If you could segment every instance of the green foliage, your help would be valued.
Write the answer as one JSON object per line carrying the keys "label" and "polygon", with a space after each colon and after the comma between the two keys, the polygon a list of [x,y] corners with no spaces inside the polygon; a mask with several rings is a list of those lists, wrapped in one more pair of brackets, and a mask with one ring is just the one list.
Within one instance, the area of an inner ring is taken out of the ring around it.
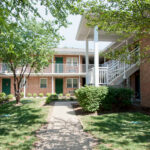
{"label": "green foliage", "polygon": [[67,92],[66,97],[70,97],[71,96],[69,92],[68,94]]}
{"label": "green foliage", "polygon": [[31,93],[27,93],[27,97],[32,97],[32,94]]}
{"label": "green foliage", "polygon": [[116,88],[103,86],[99,87],[88,86],[84,87],[83,87],[75,91],[75,94],[79,103],[84,110],[89,112],[93,112],[98,110],[100,109],[101,111],[106,110],[112,110],[117,109],[117,110],[126,108],[130,106],[131,104],[131,99],[133,95],[133,91],[131,89],[123,88]]}
{"label": "green foliage", "polygon": [[59,98],[57,94],[52,94],[46,98],[46,104],[48,104],[53,101],[60,99]]}
{"label": "green foliage", "polygon": [[24,92],[21,92],[20,95],[22,99],[24,96]]}
{"label": "green foliage", "polygon": [[39,97],[43,97],[45,95],[43,93],[39,93]]}
{"label": "green foliage", "polygon": [[61,93],[60,92],[59,97],[62,97],[63,95],[63,93]]}
{"label": "green foliage", "polygon": [[50,97],[50,99],[54,100],[58,100],[58,95],[56,94],[52,94]]}
{"label": "green foliage", "polygon": [[90,112],[94,112],[98,110],[99,108],[99,100],[100,102],[99,98],[98,93],[99,95],[99,90],[97,89],[100,89],[92,86],[87,86],[76,90],[75,93],[75,94],[80,105],[84,110]]}
{"label": "green foliage", "polygon": [[51,96],[51,93],[46,93],[46,97],[47,97]]}
{"label": "green foliage", "polygon": [[8,100],[6,94],[2,92],[1,94],[0,92],[0,103],[2,103]]}
{"label": "green foliage", "polygon": [[33,93],[33,97],[36,98],[37,97],[37,93]]}
{"label": "green foliage", "polygon": [[7,94],[7,99],[10,100],[12,100],[14,96],[13,94],[9,94],[8,96]]}

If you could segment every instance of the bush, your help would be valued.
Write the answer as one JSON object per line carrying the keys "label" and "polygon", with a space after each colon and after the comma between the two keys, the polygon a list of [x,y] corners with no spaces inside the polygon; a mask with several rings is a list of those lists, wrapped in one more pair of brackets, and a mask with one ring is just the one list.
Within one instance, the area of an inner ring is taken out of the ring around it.
{"label": "bush", "polygon": [[51,100],[58,100],[58,95],[56,94],[52,94],[50,97]]}
{"label": "bush", "polygon": [[66,97],[70,97],[71,96],[69,92],[68,94],[67,92]]}
{"label": "bush", "polygon": [[0,92],[0,103],[7,100],[6,98],[6,94],[2,92],[1,94]]}
{"label": "bush", "polygon": [[20,94],[21,98],[25,97],[24,96],[24,93],[22,91]]}
{"label": "bush", "polygon": [[31,93],[27,93],[27,97],[32,97],[32,94]]}
{"label": "bush", "polygon": [[53,101],[58,100],[58,95],[56,94],[52,94],[52,95],[46,98],[46,104],[48,104]]}
{"label": "bush", "polygon": [[75,94],[80,105],[85,111],[92,112],[96,111],[100,109],[101,110],[106,110],[121,109],[129,107],[131,104],[131,99],[133,95],[133,91],[131,89],[123,88],[116,88],[103,86],[99,87],[88,86],[84,87],[83,87],[75,91]]}
{"label": "bush", "polygon": [[33,97],[36,98],[37,96],[37,94],[35,93],[33,93]]}
{"label": "bush", "polygon": [[39,93],[39,97],[43,97],[45,95],[43,93]]}
{"label": "bush", "polygon": [[75,93],[75,94],[80,105],[83,109],[84,111],[93,112],[97,111],[99,108],[99,101],[98,92],[98,88],[91,86],[85,86],[87,87],[83,87],[81,88],[76,90]]}
{"label": "bush", "polygon": [[51,96],[51,93],[46,93],[47,98],[48,97]]}
{"label": "bush", "polygon": [[61,93],[60,92],[59,97],[62,97],[63,95],[63,93]]}
{"label": "bush", "polygon": [[7,94],[7,99],[10,100],[12,100],[14,96],[13,94],[9,94],[8,96]]}

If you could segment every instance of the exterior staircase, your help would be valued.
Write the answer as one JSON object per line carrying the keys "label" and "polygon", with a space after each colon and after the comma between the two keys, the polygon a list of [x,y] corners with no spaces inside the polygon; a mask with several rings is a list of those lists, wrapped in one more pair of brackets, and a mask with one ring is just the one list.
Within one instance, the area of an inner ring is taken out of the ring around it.
{"label": "exterior staircase", "polygon": [[[120,85],[123,81],[129,77],[135,72],[139,69],[138,61],[135,60],[135,56],[139,56],[139,48],[136,48],[129,53],[128,57],[129,63],[122,62],[118,60],[111,60],[103,64],[102,63],[102,67],[99,67],[99,85]],[[94,85],[94,67],[90,69],[88,73],[88,84],[90,85]]]}

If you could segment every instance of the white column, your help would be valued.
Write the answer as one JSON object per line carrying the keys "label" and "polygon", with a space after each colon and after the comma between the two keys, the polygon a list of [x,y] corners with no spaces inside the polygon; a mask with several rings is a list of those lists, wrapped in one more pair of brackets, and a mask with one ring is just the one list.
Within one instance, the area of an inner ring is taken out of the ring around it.
{"label": "white column", "polygon": [[[24,99],[26,96],[26,85],[24,85]],[[24,84],[26,80],[25,76],[24,75]]]}
{"label": "white column", "polygon": [[79,57],[79,62],[78,60],[79,66],[78,64],[79,70],[79,74],[80,72],[80,54]]}
{"label": "white column", "polygon": [[52,58],[52,73],[54,73],[54,58]]}
{"label": "white column", "polygon": [[99,50],[98,35],[98,29],[97,25],[94,29],[94,82],[95,80],[94,84],[96,87],[99,86]]}
{"label": "white column", "polygon": [[80,80],[80,76],[79,75],[78,84],[79,89],[81,86]]}
{"label": "white column", "polygon": [[52,94],[54,94],[54,79],[52,75]]}
{"label": "white column", "polygon": [[88,44],[88,40],[86,40],[86,84],[88,84],[88,70],[89,60],[88,53],[89,49]]}

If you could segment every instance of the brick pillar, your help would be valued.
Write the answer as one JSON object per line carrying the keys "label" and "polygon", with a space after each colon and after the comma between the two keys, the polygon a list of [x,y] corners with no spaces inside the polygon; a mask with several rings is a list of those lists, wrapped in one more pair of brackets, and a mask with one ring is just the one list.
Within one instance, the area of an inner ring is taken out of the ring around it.
{"label": "brick pillar", "polygon": [[[140,80],[141,96],[141,105],[144,107],[150,107],[150,57],[149,60],[144,62],[145,63],[141,63],[140,68]],[[141,43],[141,52],[144,51],[144,47],[145,47],[149,46],[149,50],[148,53],[150,53],[150,42],[150,38],[146,38],[142,40]]]}

